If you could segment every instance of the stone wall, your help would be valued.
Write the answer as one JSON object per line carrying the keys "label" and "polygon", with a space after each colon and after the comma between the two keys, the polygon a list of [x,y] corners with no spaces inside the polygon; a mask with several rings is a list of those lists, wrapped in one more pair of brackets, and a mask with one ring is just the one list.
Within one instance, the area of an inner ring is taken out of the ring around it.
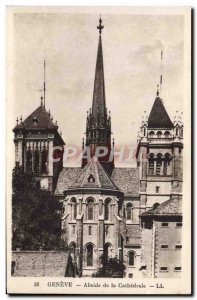
{"label": "stone wall", "polygon": [[58,251],[12,251],[12,276],[19,277],[45,277],[43,276],[50,277],[64,277],[66,269],[68,257],[68,252]]}

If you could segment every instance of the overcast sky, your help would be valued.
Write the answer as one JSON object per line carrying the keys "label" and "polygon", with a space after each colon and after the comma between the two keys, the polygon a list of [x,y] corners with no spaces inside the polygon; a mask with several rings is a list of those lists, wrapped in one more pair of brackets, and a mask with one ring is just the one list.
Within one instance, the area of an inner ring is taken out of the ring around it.
{"label": "overcast sky", "polygon": [[[43,59],[46,58],[46,108],[51,110],[52,115],[58,124],[66,144],[80,146],[85,129],[86,121],[86,111],[91,108],[98,41],[98,32],[96,28],[98,24],[99,14],[66,14],[64,9],[64,13],[16,13],[14,19],[14,60],[13,65],[14,71],[13,75],[14,89],[14,114],[12,127],[14,127],[16,117],[22,115],[24,119],[40,105],[40,94],[38,90],[42,87],[43,77]],[[149,113],[153,104],[156,93],[156,86],[159,82],[160,72],[160,53],[163,49],[163,78],[162,97],[166,108],[172,120],[176,110],[183,111],[184,70],[183,65],[184,35],[184,18],[180,15],[146,15],[112,14],[102,13],[104,29],[102,35],[104,62],[106,97],[107,108],[111,111],[113,135],[117,146],[128,145],[135,147],[138,129],[145,110]]]}

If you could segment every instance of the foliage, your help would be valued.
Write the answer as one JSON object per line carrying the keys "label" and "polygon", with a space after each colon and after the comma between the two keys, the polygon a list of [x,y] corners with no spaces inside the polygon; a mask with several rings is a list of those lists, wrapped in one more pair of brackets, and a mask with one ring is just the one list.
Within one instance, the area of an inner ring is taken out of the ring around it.
{"label": "foliage", "polygon": [[117,257],[112,258],[106,257],[103,255],[101,255],[100,259],[100,263],[101,267],[96,271],[98,272],[93,273],[92,277],[101,277],[118,278],[124,278],[125,266]]}
{"label": "foliage", "polygon": [[49,191],[41,190],[39,181],[36,180],[35,176],[31,173],[24,173],[20,166],[16,166],[13,171],[12,184],[13,191],[12,200],[12,247],[14,251],[17,247],[24,250],[38,250],[41,248],[44,250],[51,250],[59,248],[61,243],[61,226],[60,211],[61,207],[60,204]]}

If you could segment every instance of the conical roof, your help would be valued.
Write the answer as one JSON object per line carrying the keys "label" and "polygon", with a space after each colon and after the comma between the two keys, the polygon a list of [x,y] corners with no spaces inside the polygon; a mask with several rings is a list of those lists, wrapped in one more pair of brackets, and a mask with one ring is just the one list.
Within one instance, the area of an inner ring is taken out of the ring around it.
{"label": "conical roof", "polygon": [[172,123],[168,114],[160,97],[156,97],[151,111],[148,120],[148,127],[151,128],[173,128],[173,123]]}
{"label": "conical roof", "polygon": [[82,170],[75,181],[73,182],[69,188],[70,189],[86,188],[89,189],[89,188],[94,189],[100,189],[109,190],[120,191],[110,178],[104,169],[98,161],[96,161],[94,157],[93,157]]}

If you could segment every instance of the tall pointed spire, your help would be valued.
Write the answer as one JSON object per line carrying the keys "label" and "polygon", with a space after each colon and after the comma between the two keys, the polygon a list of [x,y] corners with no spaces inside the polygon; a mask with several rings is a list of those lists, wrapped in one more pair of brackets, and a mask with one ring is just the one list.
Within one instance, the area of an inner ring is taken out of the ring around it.
{"label": "tall pointed spire", "polygon": [[45,98],[46,94],[45,96],[46,92],[46,62],[44,59],[44,85],[43,89],[44,93],[44,104],[43,102],[44,106],[45,108]]}
{"label": "tall pointed spire", "polygon": [[103,118],[105,117],[106,110],[105,97],[105,93],[104,74],[103,57],[102,44],[102,40],[101,36],[102,30],[105,26],[101,26],[102,21],[100,17],[99,22],[99,26],[97,26],[97,29],[99,29],[99,39],[97,55],[96,68],[95,73],[94,90],[93,94],[92,113],[94,118],[99,116]]}
{"label": "tall pointed spire", "polygon": [[[105,97],[105,91],[104,72],[103,61],[102,40],[101,36],[104,26],[102,26],[102,20],[100,16],[99,22],[99,26],[96,27],[99,31],[99,38],[97,55],[95,75],[93,95],[92,110],[90,110],[87,115],[86,130],[86,140],[85,144],[86,148],[90,150],[90,157],[94,156],[98,147],[103,146],[106,150],[106,155],[99,157],[99,161],[108,173],[110,173],[114,166],[114,159],[110,157],[111,151],[111,118],[110,114],[108,114],[106,106]],[[88,161],[87,158],[82,158],[82,168],[86,165]]]}

